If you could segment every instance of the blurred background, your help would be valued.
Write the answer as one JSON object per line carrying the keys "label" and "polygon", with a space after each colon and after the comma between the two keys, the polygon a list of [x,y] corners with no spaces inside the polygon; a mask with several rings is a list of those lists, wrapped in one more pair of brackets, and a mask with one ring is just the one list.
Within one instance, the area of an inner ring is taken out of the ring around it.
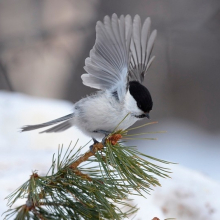
{"label": "blurred background", "polygon": [[[53,119],[69,113],[72,106],[70,102],[74,102],[96,90],[84,86],[81,82],[81,75],[85,72],[83,68],[85,59],[95,42],[95,25],[98,20],[102,20],[105,15],[122,14],[140,15],[143,22],[146,17],[151,17],[152,23],[152,29],[157,29],[158,33],[153,53],[156,57],[145,80],[145,84],[152,94],[154,105],[151,115],[151,121],[159,121],[158,125],[147,128],[151,131],[166,130],[167,134],[156,135],[160,140],[153,142],[143,142],[138,143],[140,150],[152,156],[178,163],[191,170],[195,170],[216,182],[220,182],[220,88],[220,0],[209,1],[205,0],[119,0],[106,1],[102,0],[16,0],[0,0],[0,131],[0,138],[2,157],[0,164],[0,172],[4,173],[9,170],[8,162],[14,152],[18,152],[29,147],[37,154],[39,149],[44,149],[44,156],[48,152],[48,158],[52,157],[48,148],[56,152],[57,145],[73,138],[73,134],[69,130],[68,137],[51,134],[47,137],[31,133],[29,137],[20,134],[25,140],[17,136],[17,129],[23,125]],[[181,208],[182,214],[174,213],[175,216],[171,216],[172,212],[172,210],[161,209],[164,215],[181,219],[189,219],[187,209]],[[30,160],[32,153],[28,151],[29,157],[24,152],[20,158]],[[216,210],[209,213],[209,219],[220,219],[213,217]],[[14,133],[14,140],[11,135],[12,129]],[[200,220],[208,218],[200,216]],[[34,169],[39,169],[35,163]],[[180,201],[178,194],[176,199]],[[43,157],[39,153],[39,158]],[[13,186],[8,191],[12,190]]]}

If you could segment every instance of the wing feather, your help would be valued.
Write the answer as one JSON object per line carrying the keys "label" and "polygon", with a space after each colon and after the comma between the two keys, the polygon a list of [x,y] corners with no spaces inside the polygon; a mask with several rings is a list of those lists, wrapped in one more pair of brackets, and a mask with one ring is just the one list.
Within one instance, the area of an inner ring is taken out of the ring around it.
{"label": "wing feather", "polygon": [[95,88],[105,90],[117,91],[120,100],[122,100],[126,92],[127,83],[127,79],[129,64],[128,56],[129,51],[129,47],[127,45],[127,41],[129,41],[131,37],[131,34],[128,27],[128,37],[126,31],[126,27],[124,15],[119,18],[114,13],[111,18],[105,15],[103,23],[98,20],[96,27],[96,39],[95,44],[93,48],[90,52],[90,57],[86,59],[84,68],[87,73],[82,75],[83,84]]}
{"label": "wing feather", "polygon": [[137,15],[134,17],[133,28],[133,34],[134,44],[136,55],[137,61],[138,67],[137,65],[138,71],[140,67],[139,64],[141,64],[141,43],[140,45],[141,39],[141,20],[139,15]]}
{"label": "wing feather", "polygon": [[154,57],[150,58],[154,44],[156,37],[157,33],[155,29],[150,35],[150,30],[151,22],[150,18],[147,18],[144,22],[142,27],[141,22],[140,16],[136,15],[133,22],[133,35],[130,48],[131,52],[131,57],[129,69],[129,80],[136,80],[143,83],[144,77],[151,64],[154,59]]}
{"label": "wing feather", "polygon": [[150,29],[151,23],[151,21],[149,17],[145,20],[145,21],[143,25],[143,27],[141,33],[141,40],[142,56],[142,63],[145,63],[146,58],[146,54],[145,50],[146,52],[147,43],[149,36]]}
{"label": "wing feather", "polygon": [[125,50],[125,48],[120,38],[120,36],[119,23],[118,18],[116,14],[113,14],[112,19],[112,28],[115,39],[115,40],[117,43],[118,47],[116,48],[118,48],[119,58],[120,56],[119,61],[120,61],[119,64],[120,64],[119,68],[121,68],[122,67],[124,62],[125,62],[125,53],[123,52],[127,52]]}
{"label": "wing feather", "polygon": [[87,73],[82,75],[83,84],[97,89],[115,91],[118,93],[119,100],[122,101],[126,92],[128,80],[135,80],[142,82],[146,73],[154,59],[151,55],[155,39],[157,34],[156,30],[150,33],[151,20],[148,17],[144,22],[142,27],[140,15],[135,15],[133,22],[130,15],[123,16],[122,14],[119,19],[116,14],[113,14],[111,18],[109,16],[105,16],[102,22],[98,21],[96,25],[96,39],[95,44],[90,52],[90,56],[85,61],[85,66],[84,68]]}
{"label": "wing feather", "polygon": [[148,62],[150,56],[154,45],[155,40],[157,35],[157,31],[155,29],[151,34],[148,41],[146,55],[147,53],[147,57],[146,62]]}
{"label": "wing feather", "polygon": [[127,15],[125,18],[125,25],[126,41],[126,45],[127,51],[130,51],[130,47],[132,36],[132,19],[130,15]]}

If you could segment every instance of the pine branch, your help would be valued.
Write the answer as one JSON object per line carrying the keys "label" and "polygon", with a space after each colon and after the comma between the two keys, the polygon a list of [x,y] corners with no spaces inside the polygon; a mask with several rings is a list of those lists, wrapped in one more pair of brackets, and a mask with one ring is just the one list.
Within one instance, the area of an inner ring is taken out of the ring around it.
{"label": "pine branch", "polygon": [[[24,184],[13,193],[7,197],[10,208],[18,199],[27,198],[26,204],[13,209],[8,210],[4,219],[9,219],[15,215],[15,219],[80,219],[122,219],[136,212],[137,208],[130,205],[127,199],[130,194],[141,195],[145,192],[149,193],[153,186],[161,185],[156,177],[168,177],[169,170],[153,163],[149,160],[153,160],[167,164],[168,162],[151,157],[141,153],[134,147],[123,146],[123,139],[132,136],[127,131],[118,130],[112,133],[103,142],[94,144],[85,154],[81,155],[81,150],[88,146],[88,142],[85,146],[79,147],[76,151],[77,142],[71,150],[71,144],[64,154],[61,146],[58,151],[57,159],[53,156],[51,167],[46,176],[39,176],[35,171]],[[127,207],[127,211],[123,212],[119,207]]]}

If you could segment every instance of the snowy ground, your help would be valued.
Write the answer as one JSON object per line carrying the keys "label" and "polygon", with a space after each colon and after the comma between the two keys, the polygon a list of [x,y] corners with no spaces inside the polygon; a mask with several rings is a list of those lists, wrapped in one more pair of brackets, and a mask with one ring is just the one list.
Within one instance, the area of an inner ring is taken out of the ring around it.
{"label": "snowy ground", "polygon": [[[193,219],[206,220],[220,220],[220,175],[219,171],[220,163],[219,157],[220,153],[219,143],[220,137],[207,134],[193,125],[171,119],[167,121],[160,121],[159,124],[152,127],[153,131],[165,130],[169,132],[165,134],[157,134],[160,140],[138,143],[141,151],[152,156],[170,161],[179,163],[181,165],[172,165],[169,167],[173,170],[172,179],[161,180],[162,186],[155,189],[151,196],[147,196],[148,199],[134,197],[134,204],[138,204],[140,210],[135,219],[151,220],[155,215],[161,219],[168,218],[176,218],[179,220],[189,220]],[[44,122],[70,113],[72,108],[72,104],[68,102],[55,100],[39,99],[19,94],[13,94],[4,92],[0,92],[0,197],[0,213],[7,210],[5,197],[28,179],[32,171],[37,170],[39,174],[45,174],[50,166],[53,153],[56,153],[59,144],[63,144],[67,147],[71,141],[75,142],[80,136],[79,146],[86,143],[89,139],[82,134],[76,129],[72,128],[63,133],[53,134],[43,134],[39,135],[37,131],[22,133],[18,132],[22,125]]]}

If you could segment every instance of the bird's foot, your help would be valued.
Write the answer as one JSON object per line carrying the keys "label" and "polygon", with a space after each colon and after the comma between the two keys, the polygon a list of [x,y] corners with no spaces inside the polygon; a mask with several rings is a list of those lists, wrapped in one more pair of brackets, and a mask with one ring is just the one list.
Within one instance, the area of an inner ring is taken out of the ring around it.
{"label": "bird's foot", "polygon": [[93,144],[89,146],[91,147],[89,147],[91,152],[94,153],[95,153],[94,150],[94,145],[98,143],[99,143],[95,138],[91,138],[93,139]]}
{"label": "bird's foot", "polygon": [[[104,130],[96,130],[92,132],[97,133],[105,135],[104,136],[102,139],[101,143],[104,145],[108,136],[110,136],[108,135],[112,133],[111,132]],[[94,141],[94,138],[93,139]]]}
{"label": "bird's foot", "polygon": [[104,146],[107,138],[109,136],[110,132],[109,131],[101,130],[97,130],[92,132],[103,134],[104,134],[104,136],[102,140],[101,141],[101,142],[98,141],[94,138],[92,138],[94,143],[89,147],[91,152],[94,153],[95,153],[94,150],[94,145],[100,143]]}
{"label": "bird's foot", "polygon": [[104,136],[101,142],[98,141],[94,138],[92,138],[94,143],[90,146],[90,150],[92,153],[96,153],[94,151],[94,145],[100,143],[104,146],[105,146],[106,141],[110,142],[112,145],[116,145],[118,142],[122,137],[122,135],[120,134],[113,134],[110,136],[108,135],[112,133],[111,132],[103,130],[97,130],[93,132],[97,133],[104,134]]}
{"label": "bird's foot", "polygon": [[105,135],[104,138],[103,138],[101,143],[104,145],[106,142],[107,141],[111,143],[112,145],[116,145],[118,142],[122,137],[122,135],[120,134],[112,134],[111,136],[108,134],[111,134],[111,132],[103,130],[98,130],[93,132],[104,134]]}

